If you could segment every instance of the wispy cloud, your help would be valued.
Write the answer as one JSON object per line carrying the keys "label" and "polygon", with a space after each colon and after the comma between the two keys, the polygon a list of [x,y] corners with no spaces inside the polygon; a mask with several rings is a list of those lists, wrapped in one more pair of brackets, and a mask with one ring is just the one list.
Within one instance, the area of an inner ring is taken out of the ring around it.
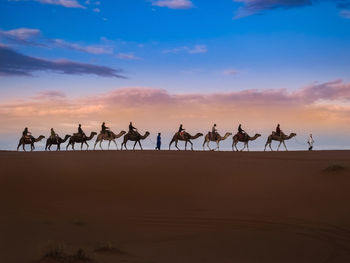
{"label": "wispy cloud", "polygon": [[33,46],[41,46],[49,48],[62,48],[93,54],[113,54],[114,50],[112,45],[84,45],[76,43],[69,42],[65,40],[61,39],[48,39],[43,37],[39,29],[25,28],[17,28],[19,29],[7,30],[9,31],[0,30],[0,39],[3,39],[8,42],[13,43],[20,45]]}
{"label": "wispy cloud", "polygon": [[63,48],[84,52],[92,54],[113,54],[113,47],[104,45],[89,45],[85,46],[75,43],[68,42],[62,39],[53,39],[49,41],[54,44],[54,46],[58,47]]}
{"label": "wispy cloud", "polygon": [[174,48],[172,49],[164,50],[163,53],[168,54],[166,53],[171,53],[178,54],[176,53],[186,52],[190,54],[195,54],[204,53],[208,52],[206,45],[196,45],[193,47],[188,47],[186,46]]}
{"label": "wispy cloud", "polygon": [[155,6],[162,7],[166,7],[172,9],[189,9],[194,7],[192,1],[188,0],[154,0],[156,1],[152,1],[152,5]]}
{"label": "wispy cloud", "polygon": [[9,31],[0,30],[0,39],[4,39],[12,43],[20,44],[22,45],[43,46],[44,44],[38,42],[37,40],[41,37],[41,33],[39,29],[25,28],[16,28],[18,29],[8,30]]}
{"label": "wispy cloud", "polygon": [[346,18],[346,19],[350,19],[350,10],[341,10],[340,12],[340,16]]}
{"label": "wispy cloud", "polygon": [[136,54],[133,53],[119,53],[116,57],[120,59],[131,60],[139,60],[140,58],[134,55]]}
{"label": "wispy cloud", "polygon": [[222,74],[228,76],[237,75],[239,72],[235,69],[227,69],[223,71]]}
{"label": "wispy cloud", "polygon": [[5,76],[12,76],[16,75],[29,76],[34,72],[39,71],[51,71],[56,73],[67,74],[79,75],[84,74],[91,74],[99,76],[107,77],[111,77],[124,78],[121,74],[121,70],[115,69],[108,67],[84,63],[76,62],[68,60],[57,60],[55,61],[38,58],[24,55],[10,48],[4,47],[0,47],[0,75]]}
{"label": "wispy cloud", "polygon": [[[330,2],[335,4],[338,9],[344,9],[350,8],[350,0],[232,0],[235,2],[243,3],[243,7],[239,8],[234,17],[235,19],[240,18],[252,15],[261,13],[268,10],[279,9],[288,9],[300,7],[314,5],[312,4],[317,4],[320,2]],[[344,12],[342,11],[346,18],[347,11],[345,9]]]}
{"label": "wispy cloud", "polygon": [[56,5],[62,6],[68,8],[80,8],[84,9],[87,8],[82,5],[76,0],[35,0],[33,1],[39,2],[43,4]]}
{"label": "wispy cloud", "polygon": [[99,8],[95,8],[94,7],[93,12],[100,13],[101,11]]}

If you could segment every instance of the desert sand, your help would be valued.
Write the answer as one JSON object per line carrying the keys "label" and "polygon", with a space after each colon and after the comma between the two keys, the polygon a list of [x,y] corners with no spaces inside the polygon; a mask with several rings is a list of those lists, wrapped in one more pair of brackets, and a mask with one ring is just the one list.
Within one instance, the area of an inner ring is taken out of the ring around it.
{"label": "desert sand", "polygon": [[[87,258],[99,263],[122,262],[140,263],[153,262],[202,262],[239,262],[299,262],[350,262],[350,151],[278,152],[246,152],[110,151],[78,151],[74,152],[0,152],[0,263],[37,262],[56,262],[54,256],[44,256],[58,249],[65,255],[72,255],[81,248]],[[83,262],[70,257],[68,262]]]}

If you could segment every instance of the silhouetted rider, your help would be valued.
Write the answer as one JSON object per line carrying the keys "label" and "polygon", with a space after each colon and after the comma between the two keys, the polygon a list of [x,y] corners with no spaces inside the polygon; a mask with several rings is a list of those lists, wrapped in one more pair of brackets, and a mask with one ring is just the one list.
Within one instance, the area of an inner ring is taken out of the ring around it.
{"label": "silhouetted rider", "polygon": [[107,133],[108,137],[110,136],[110,129],[109,131],[110,128],[105,126],[105,122],[103,122],[101,128],[101,132],[103,133]]}
{"label": "silhouetted rider", "polygon": [[137,131],[137,127],[136,129],[132,124],[132,122],[130,122],[129,127],[129,133],[133,133]]}
{"label": "silhouetted rider", "polygon": [[280,124],[278,124],[276,128],[276,134],[277,136],[281,136],[282,134],[282,132],[280,128]]}
{"label": "silhouetted rider", "polygon": [[31,136],[31,132],[29,132],[27,127],[26,126],[23,132],[22,131],[22,136],[25,137],[29,137],[30,134]]}
{"label": "silhouetted rider", "polygon": [[81,124],[79,124],[78,129],[78,133],[81,137],[85,138],[83,137],[87,137],[86,136],[81,127]]}

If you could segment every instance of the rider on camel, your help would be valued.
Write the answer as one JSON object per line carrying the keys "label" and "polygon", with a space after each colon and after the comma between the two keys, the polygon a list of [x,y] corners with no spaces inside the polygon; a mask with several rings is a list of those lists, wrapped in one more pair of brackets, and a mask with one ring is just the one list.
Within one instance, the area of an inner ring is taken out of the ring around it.
{"label": "rider on camel", "polygon": [[103,122],[101,126],[101,133],[107,133],[107,136],[110,137],[111,131],[109,130],[110,128],[105,126],[105,122]]}
{"label": "rider on camel", "polygon": [[131,134],[137,131],[137,128],[133,127],[132,122],[130,122],[129,127],[129,133]]}
{"label": "rider on camel", "polygon": [[53,128],[52,127],[50,132],[51,134],[51,138],[52,140],[56,140],[58,136],[58,133],[57,135]]}
{"label": "rider on camel", "polygon": [[184,129],[182,124],[181,123],[178,131],[178,134],[183,137],[185,129]]}
{"label": "rider on camel", "polygon": [[278,124],[276,128],[276,135],[280,137],[282,136],[282,132],[280,128],[280,124]]}
{"label": "rider on camel", "polygon": [[212,128],[212,135],[211,133],[212,139],[214,139],[215,140],[217,136],[217,132],[216,125],[215,123]]}
{"label": "rider on camel", "polygon": [[242,129],[241,124],[239,124],[238,129],[238,133],[244,138],[248,137],[247,136],[247,133]]}
{"label": "rider on camel", "polygon": [[78,131],[79,136],[84,137],[82,138],[86,137],[86,136],[81,127],[81,124],[79,124]]}
{"label": "rider on camel", "polygon": [[25,127],[24,132],[23,130],[22,134],[24,138],[29,137],[30,134],[31,136],[31,132],[29,132],[27,127]]}

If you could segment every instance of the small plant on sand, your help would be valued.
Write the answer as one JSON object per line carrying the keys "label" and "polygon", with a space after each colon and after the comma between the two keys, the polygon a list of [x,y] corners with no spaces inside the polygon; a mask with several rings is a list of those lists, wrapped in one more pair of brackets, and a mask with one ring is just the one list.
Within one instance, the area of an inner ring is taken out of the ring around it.
{"label": "small plant on sand", "polygon": [[74,253],[73,254],[66,252],[66,246],[63,244],[55,243],[51,243],[53,244],[50,244],[41,261],[38,262],[47,262],[44,260],[49,260],[55,262],[66,263],[87,262],[94,262],[90,256],[82,249],[80,248]]}
{"label": "small plant on sand", "polygon": [[335,172],[344,171],[346,168],[344,166],[336,164],[334,164],[329,166],[325,169],[324,170],[324,171],[329,172]]}
{"label": "small plant on sand", "polygon": [[110,242],[103,242],[105,243],[100,243],[95,250],[95,252],[100,253],[106,253],[121,254],[125,254],[125,252],[117,248]]}

